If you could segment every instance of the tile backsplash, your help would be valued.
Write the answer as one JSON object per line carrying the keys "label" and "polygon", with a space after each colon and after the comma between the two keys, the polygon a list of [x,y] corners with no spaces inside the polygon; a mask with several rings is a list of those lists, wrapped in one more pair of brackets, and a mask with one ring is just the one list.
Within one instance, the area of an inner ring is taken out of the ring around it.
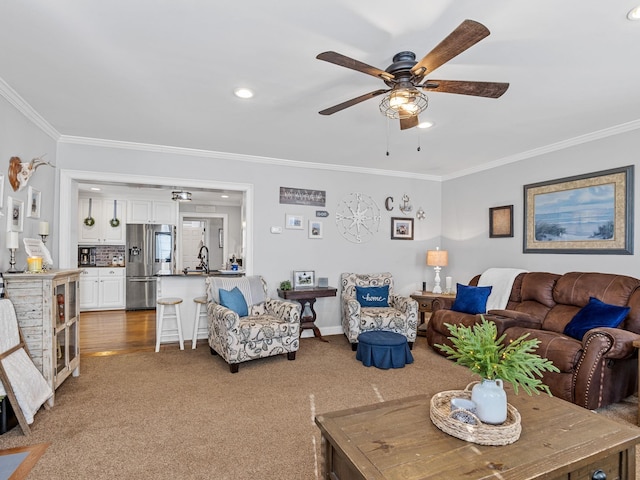
{"label": "tile backsplash", "polygon": [[118,259],[121,255],[126,264],[126,254],[125,256],[126,249],[125,245],[100,245],[96,247],[96,266],[99,267],[111,266],[114,256]]}

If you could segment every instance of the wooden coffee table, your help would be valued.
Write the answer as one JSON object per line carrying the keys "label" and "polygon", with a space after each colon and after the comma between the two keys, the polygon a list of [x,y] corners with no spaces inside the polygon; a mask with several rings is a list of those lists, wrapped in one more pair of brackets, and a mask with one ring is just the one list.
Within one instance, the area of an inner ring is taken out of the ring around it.
{"label": "wooden coffee table", "polygon": [[[640,429],[622,424],[560,399],[550,397],[545,394],[529,396],[525,393],[515,395],[509,391],[509,402],[520,412],[522,419],[522,434],[515,443],[504,446],[483,446],[461,440],[440,431],[429,419],[430,395],[421,395],[316,416],[316,423],[322,432],[323,470],[321,478],[325,480],[416,480],[420,479],[473,480],[485,479],[520,480],[531,479],[564,480],[601,478],[616,479],[635,479],[635,446],[640,440]],[[594,476],[600,469],[606,476]]]}

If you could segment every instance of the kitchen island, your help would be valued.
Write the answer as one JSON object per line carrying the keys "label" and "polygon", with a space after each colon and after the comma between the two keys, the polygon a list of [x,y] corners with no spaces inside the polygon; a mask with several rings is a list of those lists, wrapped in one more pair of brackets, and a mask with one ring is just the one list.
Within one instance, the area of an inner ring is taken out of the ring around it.
{"label": "kitchen island", "polygon": [[[205,279],[210,276],[244,276],[243,272],[236,274],[222,274],[217,271],[211,271],[210,273],[198,272],[194,272],[174,274],[158,274],[156,287],[157,298],[166,297],[178,297],[183,299],[183,303],[180,306],[182,329],[183,336],[185,341],[185,348],[190,348],[194,325],[195,321],[196,305],[194,298],[206,295],[206,288]],[[178,343],[178,334],[170,335],[165,333],[162,339],[162,343]],[[200,330],[197,339],[206,339],[205,322],[201,322]],[[159,316],[159,307],[156,311],[156,316]]]}

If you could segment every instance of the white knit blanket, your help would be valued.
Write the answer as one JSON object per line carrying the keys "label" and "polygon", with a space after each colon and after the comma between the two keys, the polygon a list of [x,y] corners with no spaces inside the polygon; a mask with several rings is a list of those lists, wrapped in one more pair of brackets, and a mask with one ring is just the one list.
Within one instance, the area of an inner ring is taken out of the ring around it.
{"label": "white knit blanket", "polygon": [[521,273],[526,273],[526,270],[511,268],[490,268],[482,273],[478,282],[478,286],[492,286],[492,291],[487,301],[486,310],[500,310],[506,308],[514,280]]}
{"label": "white knit blanket", "polygon": [[[1,361],[17,400],[28,424],[33,423],[33,417],[42,405],[53,395],[53,391],[24,349],[20,349],[1,360]],[[0,353],[6,352],[19,343],[19,336],[18,325],[13,305],[9,299],[1,299],[0,304]],[[0,381],[0,396],[7,395],[4,386]]]}

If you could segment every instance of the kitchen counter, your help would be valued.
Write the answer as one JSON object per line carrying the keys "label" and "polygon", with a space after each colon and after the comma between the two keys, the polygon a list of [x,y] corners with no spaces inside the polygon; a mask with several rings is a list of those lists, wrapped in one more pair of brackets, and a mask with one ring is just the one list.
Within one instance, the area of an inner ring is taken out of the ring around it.
{"label": "kitchen counter", "polygon": [[[184,302],[180,306],[182,329],[183,336],[185,340],[185,348],[190,348],[195,320],[196,306],[194,298],[206,295],[206,289],[205,278],[210,276],[231,277],[245,276],[245,272],[229,274],[223,274],[218,271],[212,271],[209,273],[200,272],[178,273],[160,273],[156,274],[157,279],[156,286],[157,298],[166,297],[175,297],[182,298]],[[163,343],[178,343],[178,337],[177,333],[172,336],[163,334]],[[198,339],[205,339],[208,337],[204,331],[198,335]],[[156,315],[159,315],[160,308],[156,308]]]}
{"label": "kitchen counter", "polygon": [[191,271],[186,274],[182,272],[174,273],[157,273],[156,276],[161,277],[201,277],[212,276],[237,277],[246,275],[244,271],[240,271],[232,273],[222,273],[217,270],[213,270],[208,273],[195,271]]}

